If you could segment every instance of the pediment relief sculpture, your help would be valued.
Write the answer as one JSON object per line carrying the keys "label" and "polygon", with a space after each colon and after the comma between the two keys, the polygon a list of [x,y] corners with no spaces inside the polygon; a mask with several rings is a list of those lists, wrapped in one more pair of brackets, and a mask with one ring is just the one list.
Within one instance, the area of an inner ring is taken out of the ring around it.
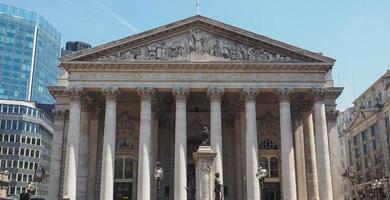
{"label": "pediment relief sculpture", "polygon": [[297,61],[297,60],[282,54],[272,52],[265,49],[246,45],[205,31],[197,28],[190,30],[183,34],[167,39],[159,41],[143,46],[135,47],[127,50],[104,56],[98,58],[97,61],[126,61],[149,60],[172,60],[183,61],[194,60],[217,61],[253,61],[268,62],[279,61],[277,62]]}

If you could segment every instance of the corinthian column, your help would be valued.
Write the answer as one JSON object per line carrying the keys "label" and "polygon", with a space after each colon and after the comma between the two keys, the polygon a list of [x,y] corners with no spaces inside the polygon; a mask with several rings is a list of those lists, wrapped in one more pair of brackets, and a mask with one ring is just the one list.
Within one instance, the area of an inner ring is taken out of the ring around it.
{"label": "corinthian column", "polygon": [[280,123],[281,145],[281,150],[282,172],[282,199],[287,200],[296,200],[297,198],[296,184],[295,163],[294,151],[293,142],[292,128],[291,117],[290,104],[289,97],[292,91],[291,89],[278,89],[274,92],[279,96],[280,103],[279,101],[280,113]]}
{"label": "corinthian column", "polygon": [[260,200],[260,194],[259,183],[256,177],[256,173],[258,168],[258,146],[257,137],[256,114],[256,101],[257,89],[253,88],[246,88],[242,90],[245,97],[245,108],[246,128],[245,141],[246,145],[245,149],[246,157],[246,175],[247,185],[246,183],[247,199],[250,200]]}
{"label": "corinthian column", "polygon": [[211,126],[210,127],[211,131],[210,140],[211,147],[212,147],[216,154],[215,161],[215,172],[220,174],[220,179],[223,183],[223,157],[222,152],[223,154],[222,147],[222,123],[221,114],[222,116],[221,109],[221,98],[224,92],[224,88],[218,88],[214,87],[216,88],[210,88],[207,90],[207,94],[210,99],[210,106],[211,114],[210,112],[211,117],[210,122]]}
{"label": "corinthian column", "polygon": [[187,88],[173,88],[172,92],[176,100],[176,108],[175,131],[175,150],[174,173],[174,200],[183,200],[187,199],[187,194],[186,190],[187,184],[187,163],[186,159],[187,153],[187,138],[186,115],[186,101],[189,91]]}
{"label": "corinthian column", "polygon": [[307,171],[306,170],[307,177],[306,175],[307,181],[307,187],[308,199],[318,200],[319,198],[318,178],[317,169],[316,153],[315,146],[314,130],[313,121],[313,117],[311,112],[308,112],[304,114],[304,119],[303,124],[305,137],[304,142],[305,140],[306,161]]}
{"label": "corinthian column", "polygon": [[318,175],[319,198],[322,199],[332,200],[333,197],[330,160],[329,151],[328,136],[326,119],[325,106],[323,101],[324,99],[325,91],[322,89],[313,89],[313,93],[315,94],[314,110],[315,132],[315,136],[317,159]]}
{"label": "corinthian column", "polygon": [[83,91],[81,88],[71,88],[67,91],[70,97],[70,105],[69,122],[67,143],[64,180],[64,186],[63,195],[66,195],[72,199],[76,199],[77,189],[77,170],[79,155],[80,130],[81,108],[81,95]]}
{"label": "corinthian column", "polygon": [[151,102],[156,90],[152,88],[138,88],[137,92],[140,96],[141,100],[140,123],[139,151],[138,173],[137,196],[137,200],[150,200],[151,176],[150,178],[151,172],[150,160],[151,156],[151,141],[152,117]]}
{"label": "corinthian column", "polygon": [[106,99],[104,128],[103,147],[102,170],[101,177],[100,199],[109,200],[113,200],[114,178],[114,172],[115,150],[116,126],[116,112],[117,106],[116,97],[118,96],[119,92],[118,88],[103,88],[102,91],[104,95],[105,93]]}

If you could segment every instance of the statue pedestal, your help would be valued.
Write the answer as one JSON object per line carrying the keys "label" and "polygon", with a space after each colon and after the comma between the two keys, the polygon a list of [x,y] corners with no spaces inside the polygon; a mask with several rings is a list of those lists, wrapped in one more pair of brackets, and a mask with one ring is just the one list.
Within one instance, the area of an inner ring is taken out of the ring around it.
{"label": "statue pedestal", "polygon": [[199,146],[199,147],[198,151],[193,153],[193,157],[196,163],[196,169],[195,173],[196,179],[196,200],[213,200],[214,192],[213,193],[214,185],[214,173],[213,162],[216,156],[216,154],[212,149],[210,146]]}

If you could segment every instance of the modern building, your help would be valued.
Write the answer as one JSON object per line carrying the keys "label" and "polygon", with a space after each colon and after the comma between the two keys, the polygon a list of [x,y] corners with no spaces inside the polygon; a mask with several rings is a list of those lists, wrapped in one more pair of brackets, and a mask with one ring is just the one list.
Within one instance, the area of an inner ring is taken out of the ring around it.
{"label": "modern building", "polygon": [[[335,194],[332,170],[328,139],[328,134],[337,133],[335,113],[335,100],[344,89],[333,86],[331,70],[335,61],[331,58],[278,41],[205,17],[197,15],[151,30],[68,55],[62,58],[59,65],[72,75],[49,88],[56,99],[51,171],[59,172],[50,176],[49,199],[60,199],[65,195],[73,199],[101,200],[136,199],[186,200],[205,195],[213,199],[214,193],[213,186],[200,187],[201,183],[214,182],[214,173],[219,173],[223,186],[223,193],[226,200],[257,200],[292,199],[306,200],[317,199],[326,200],[339,199]],[[196,162],[197,158],[193,156],[201,144],[208,145],[207,138],[216,158],[211,162]],[[164,172],[161,182],[156,181],[154,170],[158,160]],[[260,188],[258,176],[259,165],[267,170]],[[210,130],[210,138],[201,133],[205,126]],[[160,182],[160,190],[156,188]]]}
{"label": "modern building", "polygon": [[0,99],[29,101],[33,101],[44,104],[53,104],[54,100],[46,86],[55,84],[58,74],[58,68],[61,45],[61,35],[52,25],[41,16],[33,12],[3,4],[0,4]]}
{"label": "modern building", "polygon": [[[344,168],[345,172],[344,175],[348,180],[345,181],[345,197],[351,199],[370,199],[377,195],[375,190],[373,190],[373,183],[377,180],[381,182],[380,193],[382,198],[390,199],[390,147],[390,122],[389,118],[390,108],[390,71],[388,71],[382,76],[353,102],[355,106],[341,113],[338,118],[338,127],[340,135],[340,140],[343,145]],[[353,177],[348,175],[352,172]]]}
{"label": "modern building", "polygon": [[89,44],[84,42],[78,41],[68,41],[67,43],[66,41],[65,50],[64,47],[61,51],[61,57],[68,55],[75,52],[90,48],[93,47]]}
{"label": "modern building", "polygon": [[[49,110],[54,105],[40,105],[32,102],[9,100],[0,100],[0,169],[7,169],[10,173],[10,181],[8,189],[8,196],[17,196],[21,193],[25,192],[28,185],[33,179],[35,170],[40,166],[46,170],[46,174],[49,174],[50,165],[51,145],[53,129],[53,119]],[[37,189],[35,194],[43,197],[47,197],[48,191],[48,180],[47,178],[41,183],[36,183],[35,186]]]}

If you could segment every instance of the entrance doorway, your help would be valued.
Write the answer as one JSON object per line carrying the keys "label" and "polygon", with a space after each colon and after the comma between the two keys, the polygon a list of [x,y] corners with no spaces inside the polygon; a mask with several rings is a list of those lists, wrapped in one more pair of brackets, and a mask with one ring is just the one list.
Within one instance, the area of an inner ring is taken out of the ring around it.
{"label": "entrance doorway", "polygon": [[132,196],[132,192],[133,186],[132,182],[118,182],[114,183],[114,200],[130,200]]}
{"label": "entrance doorway", "polygon": [[280,183],[266,183],[265,182],[264,187],[262,190],[262,199],[267,200],[277,200],[281,199],[280,192]]}
{"label": "entrance doorway", "polygon": [[136,163],[134,159],[130,156],[121,155],[117,155],[115,159],[115,163],[114,184],[114,200],[134,200],[136,197],[136,181],[135,177],[136,169],[135,170]]}

